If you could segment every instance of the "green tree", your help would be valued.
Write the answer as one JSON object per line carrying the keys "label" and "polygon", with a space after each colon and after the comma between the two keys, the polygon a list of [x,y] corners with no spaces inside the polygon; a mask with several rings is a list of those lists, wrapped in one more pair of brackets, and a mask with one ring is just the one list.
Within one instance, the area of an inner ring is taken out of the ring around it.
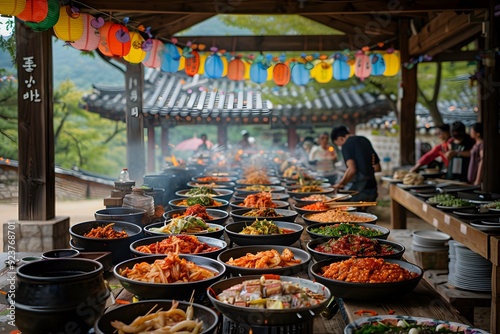
{"label": "green tree", "polygon": [[[17,83],[12,79],[3,79],[0,83],[0,157],[12,159],[17,159],[17,135],[18,131],[17,118]],[[0,70],[0,77],[6,76],[4,71]]]}

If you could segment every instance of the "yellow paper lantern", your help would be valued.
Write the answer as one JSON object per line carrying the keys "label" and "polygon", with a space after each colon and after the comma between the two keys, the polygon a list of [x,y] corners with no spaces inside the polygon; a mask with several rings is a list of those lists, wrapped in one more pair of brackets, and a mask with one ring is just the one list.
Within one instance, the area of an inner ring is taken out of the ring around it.
{"label": "yellow paper lantern", "polygon": [[333,69],[331,64],[327,62],[323,61],[322,61],[317,64],[313,67],[314,73],[314,79],[319,83],[327,83],[331,81],[333,77]]}
{"label": "yellow paper lantern", "polygon": [[267,81],[269,81],[273,79],[273,75],[274,67],[276,65],[271,65],[267,70]]}
{"label": "yellow paper lantern", "polygon": [[124,59],[130,63],[134,64],[138,64],[142,62],[145,58],[146,56],[146,52],[142,49],[142,45],[144,41],[144,38],[137,32],[134,31],[129,33],[130,34],[130,38],[131,46],[129,53],[127,55],[123,56]]}
{"label": "yellow paper lantern", "polygon": [[391,53],[385,53],[383,56],[384,61],[386,65],[386,68],[383,74],[385,76],[394,76],[399,72],[401,63],[399,51],[395,51]]}
{"label": "yellow paper lantern", "polygon": [[73,42],[81,38],[83,34],[84,28],[84,24],[83,19],[81,15],[75,15],[75,17],[70,16],[68,13],[71,13],[71,9],[66,6],[60,8],[59,18],[58,22],[54,25],[53,29],[56,36],[60,39],[66,41]]}
{"label": "yellow paper lantern", "polygon": [[[179,64],[178,71],[180,71],[184,70],[185,66],[185,57],[181,56],[180,59],[179,60]],[[182,48],[181,48],[177,46],[178,51],[180,55],[182,55],[183,51]]]}
{"label": "yellow paper lantern", "polygon": [[224,55],[222,56],[221,57],[222,62],[223,66],[223,69],[221,77],[225,77],[227,76],[228,68],[228,63],[227,59]]}
{"label": "yellow paper lantern", "polygon": [[243,62],[245,67],[244,77],[245,78],[243,79],[250,80],[250,73],[251,65],[248,61],[244,60]]}
{"label": "yellow paper lantern", "polygon": [[198,73],[199,75],[203,75],[205,72],[205,63],[207,58],[207,54],[205,53],[201,53],[199,54],[200,60],[200,65],[199,63]]}
{"label": "yellow paper lantern", "polygon": [[19,14],[25,9],[26,5],[26,0],[2,0],[2,3],[0,3],[0,14],[10,16],[15,16]]}

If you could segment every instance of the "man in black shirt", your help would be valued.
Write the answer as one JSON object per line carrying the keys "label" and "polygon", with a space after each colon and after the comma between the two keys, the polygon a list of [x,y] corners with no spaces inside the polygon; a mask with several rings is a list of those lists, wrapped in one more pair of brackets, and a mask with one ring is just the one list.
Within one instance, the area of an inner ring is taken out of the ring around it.
{"label": "man in black shirt", "polygon": [[366,137],[353,135],[349,133],[348,129],[344,126],[340,126],[333,129],[331,133],[331,139],[334,144],[341,148],[345,163],[347,168],[343,176],[338,183],[333,186],[335,189],[344,188],[360,192],[352,197],[352,201],[375,201],[378,195],[377,184],[375,177],[375,172],[381,171],[380,160],[371,143]]}

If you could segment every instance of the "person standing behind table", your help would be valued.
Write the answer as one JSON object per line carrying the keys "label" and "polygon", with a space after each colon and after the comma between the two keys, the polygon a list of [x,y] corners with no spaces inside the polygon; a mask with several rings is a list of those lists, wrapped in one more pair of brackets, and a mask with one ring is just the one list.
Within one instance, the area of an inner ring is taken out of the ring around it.
{"label": "person standing behind table", "polygon": [[482,136],[483,134],[483,123],[475,123],[470,130],[470,137],[475,140],[475,144],[470,151],[470,160],[468,170],[468,182],[475,185],[481,185],[482,181],[483,173],[483,162],[484,144]]}
{"label": "person standing behind table", "polygon": [[323,177],[328,179],[331,184],[335,183],[336,176],[335,165],[334,165],[337,158],[337,154],[329,144],[329,137],[327,131],[319,135],[318,145],[313,146],[309,154],[309,163],[314,166],[319,175]]}
{"label": "person standing behind table", "polygon": [[375,172],[381,171],[380,160],[371,143],[366,137],[360,136],[352,135],[345,126],[340,126],[333,129],[331,133],[332,142],[336,145],[341,148],[345,163],[347,168],[341,180],[333,186],[335,189],[344,188],[360,192],[352,197],[352,201],[376,201],[378,195],[377,182],[375,178]]}
{"label": "person standing behind table", "polygon": [[202,134],[200,137],[200,138],[202,141],[202,143],[198,146],[197,150],[198,152],[202,151],[206,151],[209,150],[208,144],[207,141],[207,136],[206,134]]}
{"label": "person standing behind table", "polygon": [[448,166],[447,174],[446,178],[450,180],[457,180],[467,182],[468,169],[470,160],[470,151],[474,144],[474,140],[470,136],[466,134],[465,126],[461,121],[456,121],[451,126],[452,139],[451,137],[448,142],[450,150],[445,155],[449,161]]}
{"label": "person standing behind table", "polygon": [[252,147],[252,145],[249,140],[249,134],[247,130],[242,130],[241,133],[242,138],[238,143],[238,147],[242,149],[247,149]]}
{"label": "person standing behind table", "polygon": [[410,172],[416,172],[423,166],[428,165],[432,162],[439,157],[441,157],[444,166],[447,167],[448,165],[448,160],[446,157],[446,153],[448,150],[448,141],[451,137],[449,124],[443,124],[436,127],[436,137],[437,135],[442,142],[435,146],[429,151],[420,158],[415,166],[410,169]]}

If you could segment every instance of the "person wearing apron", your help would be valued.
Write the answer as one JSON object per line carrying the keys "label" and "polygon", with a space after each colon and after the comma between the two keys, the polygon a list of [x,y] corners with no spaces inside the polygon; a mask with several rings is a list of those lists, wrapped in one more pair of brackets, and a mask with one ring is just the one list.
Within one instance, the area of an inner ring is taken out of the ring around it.
{"label": "person wearing apron", "polygon": [[470,159],[470,151],[474,144],[474,140],[466,133],[465,126],[462,122],[456,121],[451,126],[452,139],[451,137],[448,142],[449,146],[449,151],[445,153],[448,160],[448,168],[446,178],[450,180],[455,180],[467,182],[468,171]]}
{"label": "person wearing apron", "polygon": [[351,201],[375,201],[378,195],[377,184],[375,177],[375,172],[381,171],[380,160],[371,143],[366,137],[353,135],[349,133],[348,129],[344,126],[340,126],[333,129],[331,133],[332,142],[336,145],[341,148],[343,156],[347,168],[342,178],[333,187],[337,189],[343,188],[360,192],[352,197]]}

